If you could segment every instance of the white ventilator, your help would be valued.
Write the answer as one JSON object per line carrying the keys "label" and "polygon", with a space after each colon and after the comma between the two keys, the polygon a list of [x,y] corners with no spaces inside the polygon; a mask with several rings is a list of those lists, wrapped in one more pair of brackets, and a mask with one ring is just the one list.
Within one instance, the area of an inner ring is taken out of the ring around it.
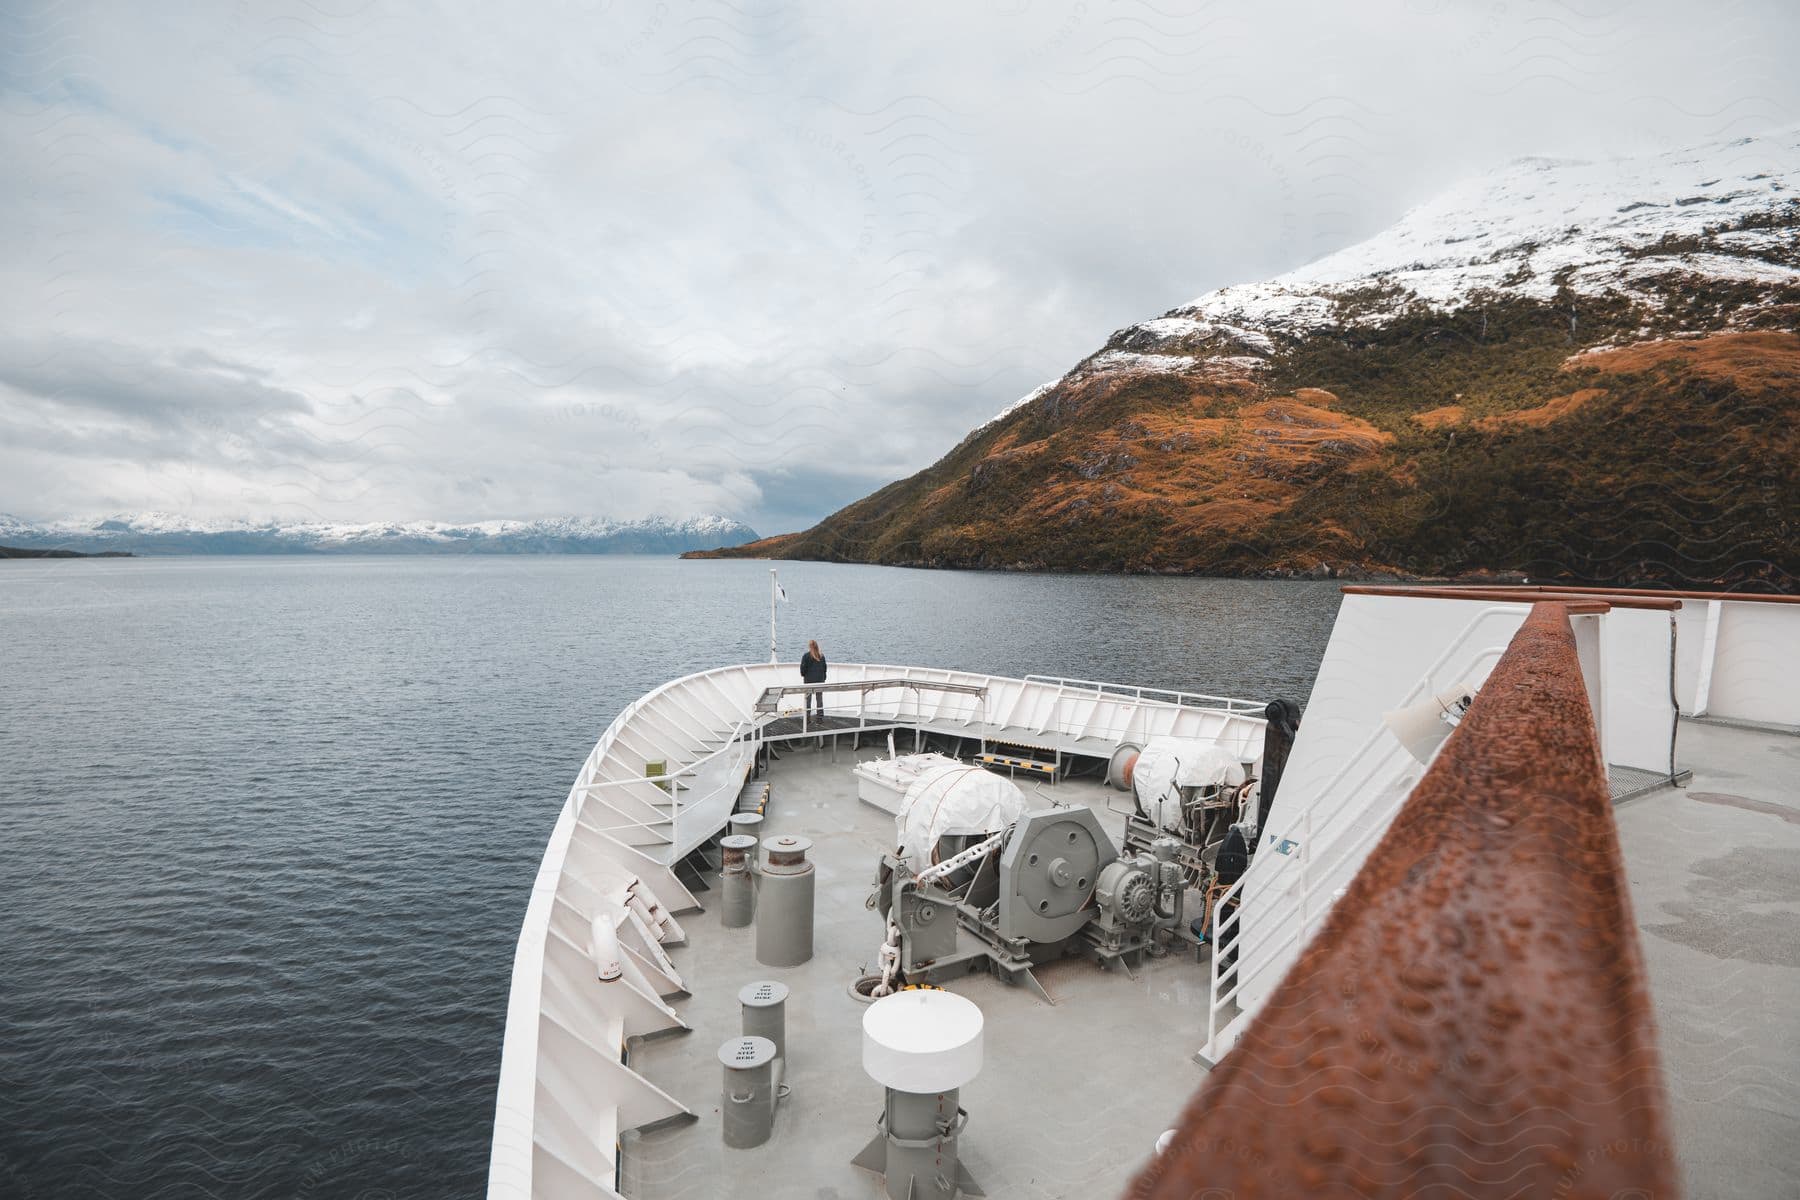
{"label": "white ventilator", "polygon": [[958,1158],[958,1142],[969,1116],[959,1105],[959,1088],[973,1081],[982,1069],[984,1016],[978,1006],[963,996],[936,989],[910,989],[876,1001],[863,1015],[863,1063],[866,1073],[887,1091],[878,1134],[852,1162],[883,1176],[888,1197],[903,1200],[923,1195],[948,1196],[981,1194]]}

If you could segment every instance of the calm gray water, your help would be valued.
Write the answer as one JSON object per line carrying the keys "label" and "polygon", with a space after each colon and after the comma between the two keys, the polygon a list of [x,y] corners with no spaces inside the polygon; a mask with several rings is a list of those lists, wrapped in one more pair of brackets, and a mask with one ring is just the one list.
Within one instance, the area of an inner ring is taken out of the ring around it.
{"label": "calm gray water", "polygon": [[[512,950],[542,847],[579,763],[618,708],[665,679],[708,666],[767,658],[767,564],[608,558],[279,558],[0,562],[0,881],[0,1031],[0,1196],[443,1197],[482,1191]],[[1338,604],[1336,585],[957,573],[789,563],[781,568],[783,658],[818,636],[829,658],[1099,678],[1238,695],[1304,699]]]}

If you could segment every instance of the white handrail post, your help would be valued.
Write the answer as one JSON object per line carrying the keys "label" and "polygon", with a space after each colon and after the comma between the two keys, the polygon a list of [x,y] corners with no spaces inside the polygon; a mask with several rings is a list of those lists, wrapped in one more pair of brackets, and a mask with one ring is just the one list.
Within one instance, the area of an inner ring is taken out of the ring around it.
{"label": "white handrail post", "polygon": [[[1219,969],[1220,953],[1218,931],[1219,918],[1216,907],[1213,911],[1205,914],[1207,921],[1206,928],[1212,943],[1209,950],[1208,1033],[1206,1048],[1209,1056],[1214,1055],[1217,1032]],[[1223,897],[1214,903],[1222,902]]]}
{"label": "white handrail post", "polygon": [[1302,858],[1300,883],[1301,895],[1301,918],[1300,935],[1303,942],[1307,935],[1310,916],[1310,889],[1312,834],[1312,815],[1316,805],[1310,804],[1306,808],[1303,820],[1303,843],[1298,849],[1298,855]]}
{"label": "white handrail post", "polygon": [[1692,715],[1698,717],[1707,715],[1710,704],[1710,695],[1717,652],[1717,645],[1722,612],[1722,602],[1710,599],[1707,603]]}
{"label": "white handrail post", "polygon": [[778,588],[777,568],[770,568],[770,593],[769,597],[770,605],[770,652],[769,661],[772,665],[778,662],[777,643],[777,619],[776,612]]}

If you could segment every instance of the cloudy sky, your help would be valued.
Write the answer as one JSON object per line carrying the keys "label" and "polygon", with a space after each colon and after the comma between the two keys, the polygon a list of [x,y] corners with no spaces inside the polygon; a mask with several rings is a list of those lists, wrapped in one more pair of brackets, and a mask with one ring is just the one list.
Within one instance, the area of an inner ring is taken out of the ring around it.
{"label": "cloudy sky", "polygon": [[354,520],[727,513],[770,533],[800,526],[937,458],[978,422],[1095,349],[1109,333],[1222,285],[1274,275],[1374,232],[1442,186],[1521,154],[1608,157],[1789,125],[1800,118],[1800,12],[1792,3],[1477,0],[1317,3],[989,0],[900,4],[679,0],[447,6],[377,0],[91,5],[62,0],[0,9],[0,512],[45,518],[153,508],[200,515]]}

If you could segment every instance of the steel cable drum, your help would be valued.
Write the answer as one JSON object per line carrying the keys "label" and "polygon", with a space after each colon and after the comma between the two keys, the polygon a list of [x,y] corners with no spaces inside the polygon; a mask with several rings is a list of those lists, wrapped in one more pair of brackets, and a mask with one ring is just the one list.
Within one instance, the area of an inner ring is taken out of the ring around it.
{"label": "steel cable drum", "polygon": [[981,767],[953,764],[931,768],[914,780],[900,802],[895,819],[899,852],[917,871],[931,864],[939,839],[948,835],[989,835],[1013,823],[1026,811],[1026,796],[1014,783]]}
{"label": "steel cable drum", "polygon": [[999,862],[998,932],[1004,937],[1051,944],[1070,937],[1097,914],[1091,903],[1103,869],[1117,859],[1117,851],[1091,809],[1079,805],[1034,811],[1022,817],[1007,840]]}

